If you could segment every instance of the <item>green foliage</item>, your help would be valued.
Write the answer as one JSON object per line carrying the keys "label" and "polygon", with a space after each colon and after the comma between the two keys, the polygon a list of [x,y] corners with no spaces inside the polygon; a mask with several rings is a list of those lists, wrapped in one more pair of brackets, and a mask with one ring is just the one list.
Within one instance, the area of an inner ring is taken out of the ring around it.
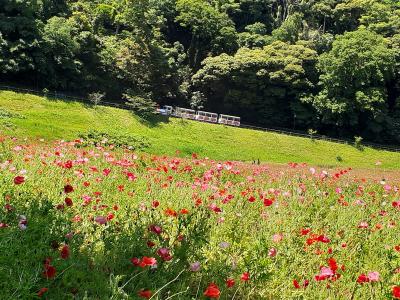
{"label": "green foliage", "polygon": [[251,48],[262,47],[267,45],[273,42],[274,38],[268,35],[267,34],[267,29],[265,25],[261,23],[258,22],[247,26],[245,27],[245,31],[238,34],[238,41],[240,46],[243,47]]}
{"label": "green foliage", "polygon": [[22,119],[25,117],[21,115],[20,114],[11,112],[5,109],[0,107],[0,119],[10,119],[15,118]]}
{"label": "green foliage", "polygon": [[273,37],[274,37],[279,40],[287,42],[292,44],[296,42],[299,38],[303,30],[302,27],[302,23],[303,15],[299,13],[293,13],[295,14],[289,16],[282,24],[279,28],[275,29],[272,33]]}
{"label": "green foliage", "polygon": [[78,135],[82,142],[77,145],[81,147],[92,146],[113,146],[117,148],[124,148],[132,150],[143,150],[149,147],[149,142],[145,138],[141,137],[135,137],[131,135],[111,134],[104,132],[92,130],[87,133],[82,133]]}
{"label": "green foliage", "polygon": [[198,91],[194,91],[196,92],[193,92],[191,97],[190,104],[191,108],[194,109],[200,110],[202,109],[205,102],[205,95]]}
{"label": "green foliage", "polygon": [[336,124],[340,126],[347,126],[354,128],[360,132],[364,130],[378,133],[383,130],[387,111],[387,83],[394,77],[395,53],[390,48],[387,40],[375,33],[364,29],[359,29],[358,31],[350,32],[336,38],[331,51],[320,55],[318,66],[321,73],[320,80],[321,92],[311,99],[312,105],[323,115],[323,122]]}
{"label": "green foliage", "polygon": [[176,20],[181,26],[189,29],[192,35],[190,45],[188,50],[189,64],[194,67],[198,67],[202,59],[206,57],[209,52],[217,55],[223,52],[233,52],[236,48],[236,31],[233,23],[227,14],[219,11],[206,0],[177,0],[176,7],[178,14]]}
{"label": "green foliage", "polygon": [[240,49],[233,57],[226,54],[206,59],[202,68],[193,77],[193,87],[207,95],[213,95],[214,103],[207,102],[221,110],[228,110],[236,113],[248,119],[255,118],[261,123],[267,125],[283,125],[290,120],[290,112],[293,104],[297,102],[300,95],[313,87],[314,66],[317,58],[316,52],[301,45],[290,45],[283,42],[276,42],[261,49]]}
{"label": "green foliage", "polygon": [[155,115],[156,113],[156,103],[151,100],[151,99],[144,97],[136,95],[136,96],[125,94],[124,96],[126,100],[126,104],[133,112],[141,117],[146,118],[148,118]]}
{"label": "green foliage", "polygon": [[307,130],[307,132],[309,135],[311,140],[314,141],[314,139],[315,141],[314,136],[318,133],[317,130],[311,129],[311,128]]}
{"label": "green foliage", "polygon": [[355,136],[354,139],[354,144],[355,148],[361,151],[365,150],[364,149],[364,148],[362,144],[363,138],[359,136]]}
{"label": "green foliage", "polygon": [[68,81],[72,79],[75,80],[79,74],[82,63],[77,59],[77,55],[80,49],[80,45],[76,39],[77,29],[75,27],[72,19],[68,19],[61,17],[52,17],[44,27],[43,36],[42,36],[44,45],[43,52],[46,57],[46,65],[42,68],[43,76],[49,76],[53,81],[48,83],[52,86],[68,87]]}
{"label": "green foliage", "polygon": [[96,106],[100,104],[103,100],[106,94],[98,92],[95,92],[88,95],[88,98],[91,103]]}

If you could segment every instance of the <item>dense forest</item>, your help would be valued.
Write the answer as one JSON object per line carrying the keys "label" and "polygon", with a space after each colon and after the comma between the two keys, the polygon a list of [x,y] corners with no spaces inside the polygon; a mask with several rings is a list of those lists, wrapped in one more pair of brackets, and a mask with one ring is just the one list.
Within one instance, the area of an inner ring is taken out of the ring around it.
{"label": "dense forest", "polygon": [[361,136],[367,140],[393,144],[400,143],[400,1],[394,0],[0,0],[0,81],[49,90],[66,91],[78,95],[104,93],[109,100],[178,105],[241,116],[244,123],[273,127],[283,127],[301,130],[314,129],[320,133],[341,137]]}

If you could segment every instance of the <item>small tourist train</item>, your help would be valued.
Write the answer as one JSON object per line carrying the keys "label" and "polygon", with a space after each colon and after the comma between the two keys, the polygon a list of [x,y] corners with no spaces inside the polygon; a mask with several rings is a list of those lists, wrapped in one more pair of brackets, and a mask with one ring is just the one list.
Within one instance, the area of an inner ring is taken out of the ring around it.
{"label": "small tourist train", "polygon": [[162,108],[158,109],[157,108],[157,112],[162,115],[171,116],[188,119],[206,122],[215,123],[233,126],[240,126],[240,117],[203,111],[196,111],[192,109],[189,109],[178,107],[173,108],[172,106],[167,106],[167,105]]}

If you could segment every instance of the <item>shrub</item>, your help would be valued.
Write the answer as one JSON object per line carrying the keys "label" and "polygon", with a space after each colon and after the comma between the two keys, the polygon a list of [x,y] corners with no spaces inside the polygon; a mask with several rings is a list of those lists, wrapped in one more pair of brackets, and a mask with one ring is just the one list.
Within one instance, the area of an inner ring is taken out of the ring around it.
{"label": "shrub", "polygon": [[93,130],[86,133],[79,134],[79,137],[84,141],[79,145],[85,147],[91,145],[97,145],[108,146],[112,145],[118,148],[127,148],[131,150],[142,150],[148,148],[151,144],[143,137],[138,137],[127,135],[114,134],[110,134],[103,132]]}
{"label": "shrub", "polygon": [[206,100],[204,94],[199,91],[195,91],[194,93],[193,91],[190,101],[190,107],[193,109],[202,109],[204,108],[204,104]]}
{"label": "shrub", "polygon": [[8,110],[1,108],[0,109],[0,119],[9,119],[13,118],[24,119],[25,117],[17,113],[13,113],[8,111]]}
{"label": "shrub", "polygon": [[310,137],[311,140],[314,141],[316,140],[314,138],[317,133],[317,131],[313,129],[308,129],[308,133]]}
{"label": "shrub", "polygon": [[105,96],[105,93],[97,92],[95,92],[88,95],[88,97],[89,101],[95,106],[99,105],[103,100]]}
{"label": "shrub", "polygon": [[354,147],[359,150],[362,151],[364,150],[364,148],[362,144],[363,138],[359,136],[355,136],[354,139]]}

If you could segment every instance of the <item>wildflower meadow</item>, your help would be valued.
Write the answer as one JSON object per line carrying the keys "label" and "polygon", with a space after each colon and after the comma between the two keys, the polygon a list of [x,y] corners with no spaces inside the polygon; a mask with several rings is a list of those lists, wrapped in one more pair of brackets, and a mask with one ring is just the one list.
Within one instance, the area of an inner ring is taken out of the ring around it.
{"label": "wildflower meadow", "polygon": [[173,156],[159,156],[136,152],[123,147],[84,144],[82,140],[64,141],[25,140],[3,136],[0,141],[0,299],[301,299],[400,299],[400,242],[399,238],[400,194],[398,182],[380,178],[366,179],[348,167],[330,171],[302,163],[289,163],[282,168],[231,161],[217,161],[196,155],[185,157],[178,152]]}

